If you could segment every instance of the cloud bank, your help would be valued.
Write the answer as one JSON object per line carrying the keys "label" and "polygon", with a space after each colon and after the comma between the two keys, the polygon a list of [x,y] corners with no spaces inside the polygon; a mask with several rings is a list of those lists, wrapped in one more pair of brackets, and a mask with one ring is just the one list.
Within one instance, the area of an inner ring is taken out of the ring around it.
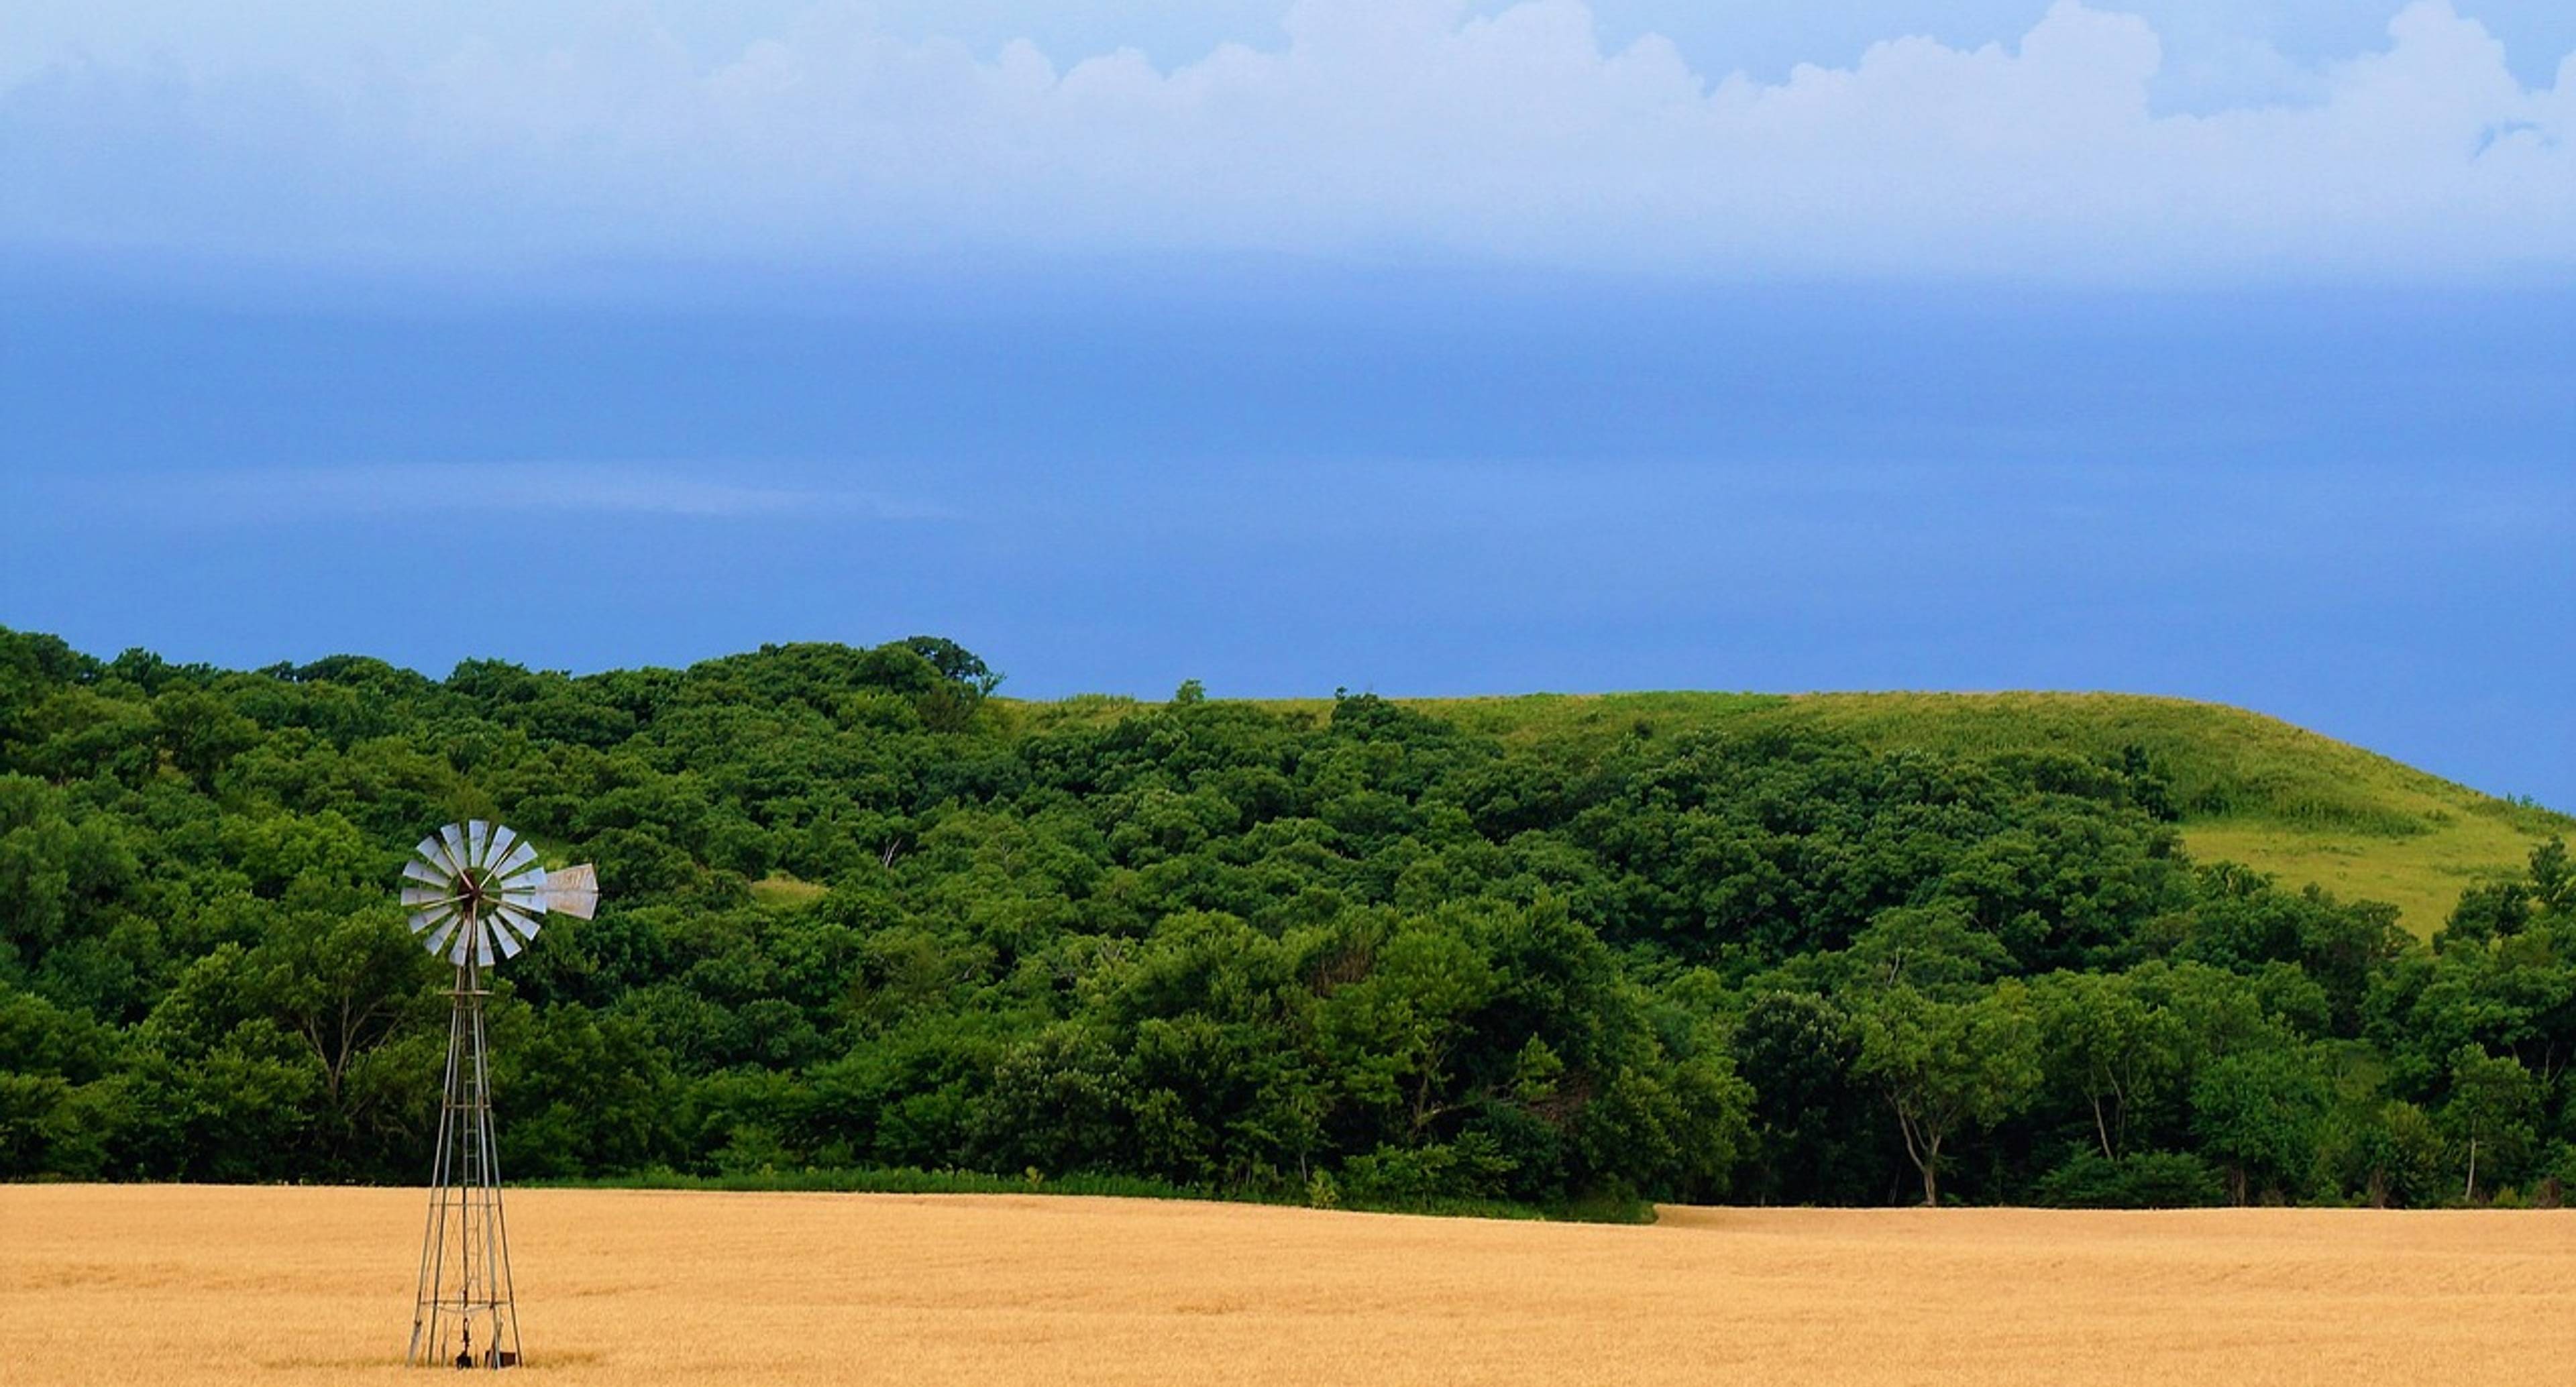
{"label": "cloud bank", "polygon": [[1961,49],[1914,37],[1876,44],[1852,68],[1799,67],[1777,84],[1696,72],[1660,37],[1608,50],[1578,0],[1531,0],[1479,17],[1457,0],[1299,0],[1275,50],[1231,45],[1165,68],[1129,50],[1063,63],[1022,41],[985,56],[953,42],[901,40],[853,9],[822,6],[717,59],[694,53],[632,5],[602,10],[579,42],[473,40],[433,58],[372,51],[215,65],[60,57],[28,66],[0,92],[0,242],[46,251],[232,255],[473,267],[623,257],[841,265],[918,255],[1239,253],[1507,262],[1718,277],[1993,275],[2103,282],[2349,277],[2421,279],[2576,278],[2576,54],[2544,90],[2517,81],[2493,37],[2437,0],[2397,12],[2382,51],[2318,66],[2304,102],[2161,114],[2148,100],[2163,48],[2145,21],[2063,0],[2015,44]]}

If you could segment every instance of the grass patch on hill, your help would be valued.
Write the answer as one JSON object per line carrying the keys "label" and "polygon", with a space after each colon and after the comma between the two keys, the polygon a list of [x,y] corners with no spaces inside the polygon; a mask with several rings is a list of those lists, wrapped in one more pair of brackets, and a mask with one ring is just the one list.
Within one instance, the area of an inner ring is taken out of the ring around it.
{"label": "grass patch on hill", "polygon": [[774,907],[790,907],[802,905],[821,898],[830,891],[827,886],[802,880],[787,873],[773,871],[769,875],[748,884],[748,889],[755,902]]}

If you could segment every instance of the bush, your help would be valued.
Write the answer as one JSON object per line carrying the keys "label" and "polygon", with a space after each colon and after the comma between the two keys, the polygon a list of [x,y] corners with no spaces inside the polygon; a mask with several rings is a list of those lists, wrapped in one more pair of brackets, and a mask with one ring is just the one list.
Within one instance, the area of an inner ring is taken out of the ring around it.
{"label": "bush", "polygon": [[1446,1198],[1478,1200],[1500,1199],[1512,1165],[1490,1139],[1472,1131],[1453,1143],[1408,1148],[1382,1144],[1374,1152],[1349,1158],[1343,1166],[1343,1183],[1353,1201],[1391,1208],[1429,1208]]}
{"label": "bush", "polygon": [[2087,1149],[2042,1177],[2037,1190],[2039,1202],[2055,1208],[2142,1209],[2216,1206],[2226,1202],[2224,1183],[2218,1171],[2202,1158],[2185,1153],[2143,1152],[2109,1159]]}

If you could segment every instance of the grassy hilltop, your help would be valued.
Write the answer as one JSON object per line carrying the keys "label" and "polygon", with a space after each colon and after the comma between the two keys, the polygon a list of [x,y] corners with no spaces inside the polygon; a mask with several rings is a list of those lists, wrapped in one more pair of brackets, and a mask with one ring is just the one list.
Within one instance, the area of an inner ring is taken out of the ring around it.
{"label": "grassy hilltop", "polygon": [[[2535,843],[2549,836],[2576,836],[2576,817],[2485,795],[2383,756],[2248,710],[2185,699],[2110,693],[1820,693],[1799,695],[1645,692],[1394,700],[1408,707],[1509,743],[1602,751],[1627,738],[1719,729],[1794,728],[1848,736],[1881,751],[1919,750],[1966,757],[2056,750],[2099,761],[2137,747],[2171,783],[2185,845],[2198,860],[2243,862],[2293,887],[2314,883],[2340,896],[2392,903],[2413,933],[2427,936],[2443,922],[2465,887],[2519,872]],[[1156,705],[1091,695],[1053,703],[1017,703],[1016,714],[1031,729],[1104,720]],[[1255,705],[1284,715],[1330,716],[1331,700],[1258,700]]]}

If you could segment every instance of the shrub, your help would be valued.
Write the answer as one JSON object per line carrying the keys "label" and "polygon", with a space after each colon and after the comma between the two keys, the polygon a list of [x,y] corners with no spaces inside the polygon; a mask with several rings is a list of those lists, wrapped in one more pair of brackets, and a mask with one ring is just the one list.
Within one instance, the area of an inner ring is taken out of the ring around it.
{"label": "shrub", "polygon": [[2139,1152],[2108,1159],[2088,1148],[2042,1178],[2037,1191],[2040,1203],[2065,1208],[2125,1209],[2205,1207],[2226,1203],[2225,1185],[2218,1171],[2202,1158],[2187,1153]]}

